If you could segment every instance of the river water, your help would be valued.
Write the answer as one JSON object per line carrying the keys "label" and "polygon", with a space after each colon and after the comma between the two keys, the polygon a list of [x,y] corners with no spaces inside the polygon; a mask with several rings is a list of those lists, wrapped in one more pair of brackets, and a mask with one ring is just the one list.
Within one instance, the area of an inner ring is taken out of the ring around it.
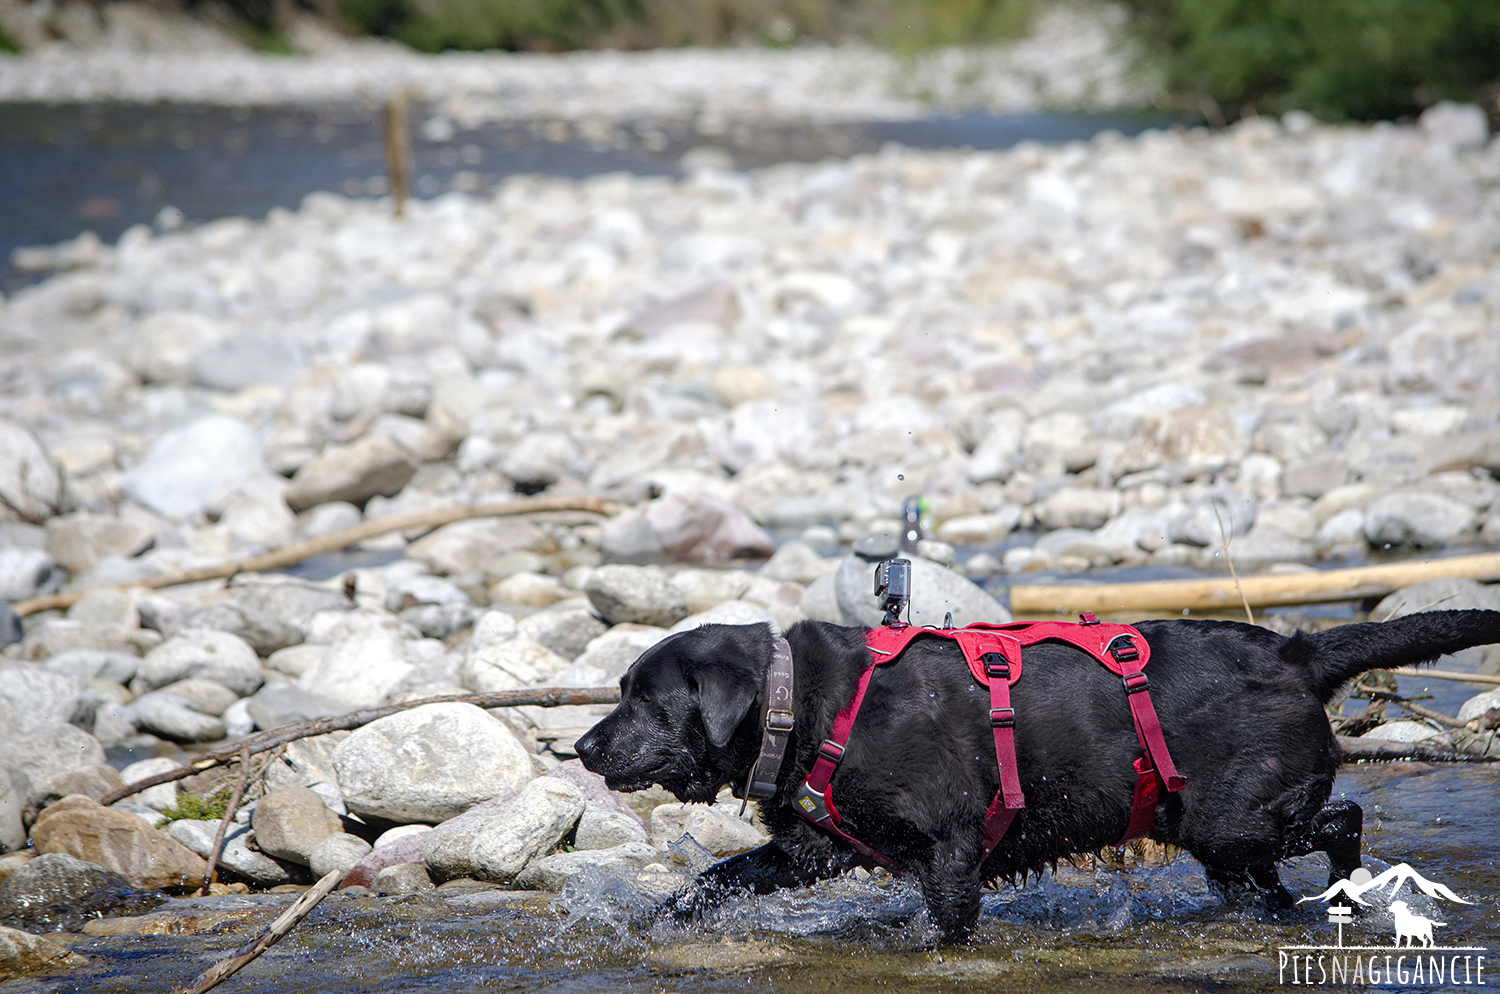
{"label": "river water", "polygon": [[[1004,884],[987,894],[979,930],[970,946],[935,949],[916,888],[902,879],[848,877],[811,888],[732,902],[712,921],[685,929],[654,922],[643,910],[653,903],[630,878],[603,876],[575,884],[559,896],[488,892],[396,898],[331,896],[282,942],[219,989],[249,993],[370,991],[644,992],[698,994],[764,989],[789,992],[967,991],[1012,988],[1038,992],[1262,990],[1294,985],[1282,946],[1334,946],[1338,940],[1320,901],[1274,917],[1249,898],[1227,902],[1209,888],[1194,860],[1181,855],[1167,864],[1116,870],[1059,868],[1016,889]],[[1500,771],[1485,765],[1429,766],[1407,763],[1348,766],[1334,789],[1364,806],[1366,864],[1374,873],[1403,862],[1474,903],[1465,905],[1424,897],[1407,884],[1401,894],[1413,912],[1446,924],[1437,928],[1438,946],[1486,948],[1444,955],[1474,958],[1500,948],[1500,840]],[[66,991],[136,994],[182,985],[259,931],[291,895],[175,901],[166,911],[182,916],[243,909],[204,934],[67,938],[89,964],[64,977],[0,983],[0,994]],[[1392,946],[1392,919],[1379,898],[1366,894],[1374,907],[1344,929],[1344,946]],[[1299,897],[1320,893],[1328,873],[1320,855],[1283,863],[1283,881]],[[1375,985],[1392,991],[1441,988],[1410,973],[1413,953],[1363,952],[1409,973]]]}
{"label": "river water", "polygon": [[[10,252],[21,246],[56,243],[89,229],[110,243],[132,224],[155,222],[166,207],[171,223],[203,222],[226,216],[260,217],[273,207],[295,208],[310,191],[377,197],[387,191],[381,109],[355,104],[245,108],[171,104],[137,105],[0,104],[0,290],[10,291],[38,277],[9,266]],[[531,173],[573,178],[620,171],[646,175],[678,175],[690,150],[709,150],[697,161],[751,167],[875,151],[889,141],[922,148],[1004,149],[1024,140],[1047,142],[1085,139],[1109,128],[1128,135],[1175,122],[1165,115],[1040,113],[956,116],[918,120],[805,124],[739,121],[721,133],[704,134],[689,123],[665,121],[612,123],[529,120],[461,127],[420,105],[411,111],[414,196],[429,197],[451,190],[483,194],[512,174]]]}

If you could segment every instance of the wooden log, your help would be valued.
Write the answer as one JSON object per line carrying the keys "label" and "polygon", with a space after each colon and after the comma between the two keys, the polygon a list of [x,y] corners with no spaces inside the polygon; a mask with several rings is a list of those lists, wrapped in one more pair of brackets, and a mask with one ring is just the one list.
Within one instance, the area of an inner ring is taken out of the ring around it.
{"label": "wooden log", "polygon": [[1381,596],[1418,582],[1440,578],[1500,580],[1500,553],[1483,554],[1305,573],[1254,576],[1239,579],[1238,586],[1229,578],[1086,585],[1013,585],[1010,589],[1010,608],[1017,617],[1082,612],[1179,612],[1183,610],[1221,611],[1239,608],[1243,599],[1256,608],[1321,603]]}
{"label": "wooden log", "polygon": [[1408,743],[1352,738],[1340,735],[1337,739],[1344,761],[1402,761],[1447,762],[1494,762],[1497,758],[1468,751],[1428,745],[1421,742]]}
{"label": "wooden log", "polygon": [[[212,566],[159,574],[121,586],[154,589],[234,576],[239,573],[282,569],[318,555],[335,552],[364,540],[394,531],[433,528],[463,520],[547,512],[579,511],[604,515],[617,514],[623,505],[609,499],[586,496],[559,496],[522,498],[497,504],[459,505],[380,518],[263,554],[234,560]],[[46,610],[65,609],[80,599],[86,591],[46,596],[18,602],[11,607],[18,615],[25,616]]]}
{"label": "wooden log", "polygon": [[1500,686],[1500,676],[1441,670],[1406,668],[1397,668],[1389,671],[1398,675],[1419,678],[1431,678],[1443,680],[1475,683],[1479,684]]}

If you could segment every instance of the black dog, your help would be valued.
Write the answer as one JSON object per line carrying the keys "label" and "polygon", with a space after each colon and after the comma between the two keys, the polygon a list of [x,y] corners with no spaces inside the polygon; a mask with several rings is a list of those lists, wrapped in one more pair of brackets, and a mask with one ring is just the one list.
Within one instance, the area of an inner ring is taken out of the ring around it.
{"label": "black dog", "polygon": [[[1018,762],[1026,803],[996,850],[980,865],[980,827],[998,781],[987,694],[971,676],[954,642],[919,637],[898,660],[877,670],[833,785],[845,830],[915,872],[944,941],[963,941],[977,921],[983,880],[1024,875],[1069,854],[1099,850],[1121,837],[1130,809],[1139,746],[1120,679],[1071,645],[1043,643],[1024,649],[1025,673],[1012,689]],[[1277,877],[1276,861],[1320,850],[1329,854],[1334,881],[1358,868],[1363,812],[1352,802],[1327,803],[1341,756],[1323,707],[1341,685],[1365,670],[1415,665],[1470,646],[1500,642],[1500,611],[1444,611],[1287,637],[1244,623],[1182,620],[1141,622],[1137,627],[1149,643],[1151,693],[1172,756],[1188,785],[1160,802],[1150,838],[1188,850],[1219,885],[1251,885],[1274,908],[1292,903]],[[668,638],[642,655],[621,680],[622,703],[576,744],[583,763],[620,791],[660,784],[684,801],[711,802],[724,784],[741,789],[760,748],[762,704],[774,636],[766,625],[709,625]],[[774,842],[712,866],[675,904],[679,912],[701,913],[734,889],[763,893],[828,877],[871,861],[795,814],[790,801],[869,658],[864,629],[803,621],[785,633],[794,657],[796,723],[773,795],[760,805]]]}

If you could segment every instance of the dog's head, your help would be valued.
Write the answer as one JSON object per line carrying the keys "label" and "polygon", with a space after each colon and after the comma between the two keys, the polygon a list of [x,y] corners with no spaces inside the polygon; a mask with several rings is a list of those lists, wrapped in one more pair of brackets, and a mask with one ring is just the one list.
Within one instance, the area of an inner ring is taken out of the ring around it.
{"label": "dog's head", "polygon": [[772,634],[768,624],[749,625],[708,625],[669,637],[644,653],[621,678],[622,703],[575,744],[584,767],[603,776],[611,790],[636,791],[658,783],[683,801],[711,802],[723,785],[748,772],[757,743],[750,717],[764,684],[772,650]]}

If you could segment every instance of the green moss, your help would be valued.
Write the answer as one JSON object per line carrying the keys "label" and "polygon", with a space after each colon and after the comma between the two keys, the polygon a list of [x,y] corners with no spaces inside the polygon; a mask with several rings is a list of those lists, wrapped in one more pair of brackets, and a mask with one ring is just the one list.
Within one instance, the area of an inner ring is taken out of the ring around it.
{"label": "green moss", "polygon": [[3,28],[0,28],[0,52],[11,53],[19,53],[19,46],[4,32]]}
{"label": "green moss", "polygon": [[218,790],[203,798],[192,795],[180,795],[176,805],[163,811],[161,820],[157,824],[158,829],[175,820],[222,820],[227,809],[228,798],[226,790]]}

